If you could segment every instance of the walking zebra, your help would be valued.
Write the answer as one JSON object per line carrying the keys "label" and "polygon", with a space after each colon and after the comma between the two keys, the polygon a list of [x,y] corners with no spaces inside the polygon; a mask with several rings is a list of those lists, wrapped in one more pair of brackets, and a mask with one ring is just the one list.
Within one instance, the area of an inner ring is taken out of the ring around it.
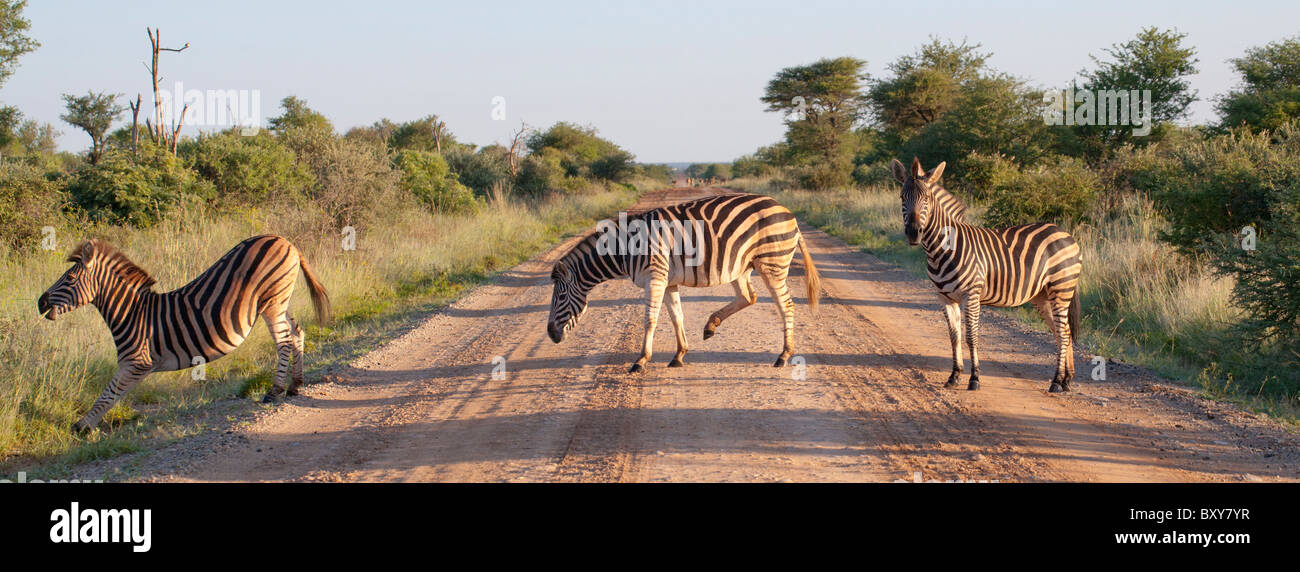
{"label": "walking zebra", "polygon": [[736,299],[712,314],[703,331],[704,340],[710,338],[724,319],[757,301],[750,273],[757,270],[773,296],[784,325],[784,346],[774,366],[784,366],[793,354],[794,303],[786,282],[796,246],[803,256],[809,306],[815,310],[819,294],[819,277],[793,214],[769,197],[747,194],[730,194],[705,198],[648,211],[616,226],[613,221],[603,221],[597,231],[577,244],[554,265],[552,276],[554,287],[548,323],[548,335],[558,344],[586,310],[588,293],[599,283],[625,277],[646,290],[647,308],[642,356],[629,368],[629,373],[642,372],[651,358],[654,334],[662,302],[666,302],[677,339],[677,352],[668,367],[681,367],[688,348],[678,287],[703,287],[731,283]]}
{"label": "walking zebra", "polygon": [[264,319],[277,346],[278,359],[274,382],[263,402],[277,401],[285,392],[285,377],[293,375],[288,393],[295,396],[302,382],[303,335],[288,309],[298,270],[303,271],[318,318],[328,320],[328,295],[296,247],[285,238],[267,235],[245,239],[189,284],[168,293],[153,292],[154,279],[115,248],[98,240],[85,241],[67,259],[74,264],[38,299],[38,311],[50,320],[88,303],[97,307],[112,333],[118,353],[118,371],[87,414],[72,426],[78,433],[95,427],[115,402],[152,371],[173,371],[209,362],[232,352],[248,337],[258,316]]}
{"label": "walking zebra", "polygon": [[927,175],[915,157],[910,172],[896,159],[890,164],[893,175],[902,185],[901,199],[905,233],[911,245],[920,245],[926,250],[928,275],[938,289],[947,319],[953,353],[953,371],[945,387],[955,387],[963,366],[961,349],[963,308],[966,334],[972,366],[968,390],[979,389],[978,335],[980,306],[1014,307],[1030,301],[1053,330],[1059,353],[1049,392],[1069,391],[1074,374],[1073,344],[1077,334],[1080,310],[1076,289],[1082,266],[1080,248],[1071,235],[1054,224],[1036,223],[997,229],[980,228],[965,222],[965,206],[939,184],[946,163],[941,163]]}

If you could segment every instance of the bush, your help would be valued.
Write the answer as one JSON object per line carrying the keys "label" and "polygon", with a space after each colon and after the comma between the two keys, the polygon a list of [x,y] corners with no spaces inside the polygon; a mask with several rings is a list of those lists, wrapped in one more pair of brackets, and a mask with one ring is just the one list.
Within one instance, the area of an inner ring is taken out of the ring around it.
{"label": "bush", "polygon": [[68,199],[59,180],[47,177],[40,168],[20,163],[0,162],[0,245],[12,250],[34,250],[42,237],[41,229],[47,226],[57,226],[61,218],[61,209]]}
{"label": "bush", "polygon": [[74,175],[68,185],[68,190],[74,202],[94,220],[116,224],[127,224],[139,227],[149,226],[158,221],[177,203],[186,200],[209,200],[214,194],[213,187],[165,149],[142,141],[138,152],[134,155],[128,150],[112,150],[105,154],[96,165],[84,167]]}
{"label": "bush", "polygon": [[1101,188],[1101,178],[1081,160],[1069,157],[1053,157],[1037,167],[1023,171],[1008,171],[1003,167],[994,167],[995,178],[989,198],[989,207],[984,217],[986,224],[996,227],[1037,222],[1049,222],[1065,224],[1078,220],[1093,203]]}
{"label": "bush", "polygon": [[822,190],[850,187],[852,180],[853,165],[847,161],[837,161],[835,162],[816,162],[795,168],[793,174],[799,185],[805,189]]}
{"label": "bush", "polygon": [[495,184],[508,181],[511,176],[507,150],[498,145],[487,146],[475,152],[472,147],[465,145],[457,145],[449,148],[445,147],[442,156],[461,184],[465,185],[481,196],[486,196]]}
{"label": "bush", "polygon": [[399,206],[401,201],[396,192],[401,175],[394,167],[385,146],[354,138],[340,138],[325,130],[308,127],[287,129],[281,136],[283,142],[294,151],[297,160],[312,176],[315,182],[307,194],[328,213],[336,226],[360,226],[372,220],[379,210]]}
{"label": "bush", "polygon": [[453,213],[472,212],[478,207],[479,203],[470,189],[460,183],[449,167],[446,160],[438,154],[422,151],[407,150],[399,152],[394,161],[402,174],[401,186],[414,195],[434,212]]}
{"label": "bush", "polygon": [[186,165],[211,182],[219,196],[235,200],[244,204],[257,204],[271,200],[301,197],[313,182],[311,174],[296,162],[294,152],[265,130],[254,136],[241,136],[235,129],[212,135],[200,136],[197,140],[187,141],[179,147],[178,152],[184,158]]}
{"label": "bush", "polygon": [[888,162],[878,162],[870,164],[859,164],[854,170],[852,175],[854,183],[860,186],[867,187],[873,187],[892,184],[894,181]]}
{"label": "bush", "polygon": [[1220,137],[1185,139],[1173,144],[1163,144],[1121,157],[1116,177],[1138,190],[1149,193],[1170,219],[1172,225],[1162,238],[1186,252],[1195,253],[1213,249],[1220,235],[1232,235],[1249,224],[1262,233],[1278,225],[1277,221],[1291,207],[1289,191],[1300,185],[1300,126],[1291,122],[1275,132],[1252,133],[1243,128]]}
{"label": "bush", "polygon": [[524,196],[538,197],[562,188],[565,175],[565,171],[561,163],[562,159],[559,153],[543,151],[538,153],[532,153],[523,159],[515,183],[516,192]]}

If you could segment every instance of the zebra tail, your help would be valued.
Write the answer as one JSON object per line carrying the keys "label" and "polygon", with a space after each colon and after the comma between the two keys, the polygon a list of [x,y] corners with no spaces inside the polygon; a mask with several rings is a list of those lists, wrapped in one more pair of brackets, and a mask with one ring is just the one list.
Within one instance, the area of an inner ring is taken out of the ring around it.
{"label": "zebra tail", "polygon": [[1072,344],[1077,343],[1077,339],[1081,310],[1080,300],[1077,291],[1075,297],[1071,300],[1068,312],[1068,320],[1071,339]]}
{"label": "zebra tail", "polygon": [[798,243],[802,256],[805,268],[808,303],[811,310],[815,312],[818,306],[820,291],[820,277],[811,257],[804,237],[800,234]]}
{"label": "zebra tail", "polygon": [[323,325],[330,323],[330,303],[328,295],[322,284],[305,259],[300,252],[300,267],[307,283],[318,321]]}

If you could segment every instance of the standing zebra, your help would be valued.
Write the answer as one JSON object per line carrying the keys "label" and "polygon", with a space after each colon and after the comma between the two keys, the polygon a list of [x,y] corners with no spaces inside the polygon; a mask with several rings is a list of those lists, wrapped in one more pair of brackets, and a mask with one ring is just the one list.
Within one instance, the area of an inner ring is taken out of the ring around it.
{"label": "standing zebra", "polygon": [[963,311],[972,367],[968,390],[979,389],[978,335],[980,306],[1015,307],[1030,301],[1053,330],[1059,353],[1049,392],[1069,391],[1074,374],[1073,344],[1077,334],[1080,310],[1076,289],[1082,266],[1079,246],[1071,235],[1054,224],[1036,223],[997,229],[980,228],[965,222],[965,206],[939,184],[946,163],[941,163],[927,175],[915,157],[910,172],[896,158],[891,164],[892,173],[902,186],[901,198],[904,228],[909,244],[922,246],[927,253],[927,273],[938,289],[947,319],[953,353],[953,371],[945,387],[955,387],[962,369],[961,330]]}
{"label": "standing zebra", "polygon": [[67,258],[73,265],[38,300],[38,311],[50,320],[88,303],[96,305],[113,335],[118,354],[118,370],[89,412],[72,426],[74,431],[83,432],[97,426],[103,415],[137,383],[152,372],[177,370],[212,361],[233,351],[248,337],[258,316],[263,317],[277,346],[278,360],[273,386],[262,401],[273,402],[283,395],[292,357],[292,382],[287,393],[295,396],[302,382],[303,335],[288,309],[298,270],[303,271],[318,318],[328,320],[328,297],[323,287],[297,249],[285,238],[267,235],[245,239],[189,284],[168,293],[153,292],[154,279],[112,246],[94,239],[83,243]]}
{"label": "standing zebra", "polygon": [[703,331],[704,340],[711,337],[723,320],[758,300],[750,275],[756,269],[773,296],[784,325],[784,346],[774,366],[784,366],[793,354],[794,303],[786,281],[796,248],[801,252],[806,272],[807,295],[810,307],[816,309],[819,293],[819,277],[793,214],[769,197],[749,194],[730,194],[710,197],[647,211],[626,222],[631,231],[621,240],[615,240],[612,221],[603,221],[602,228],[577,244],[555,264],[552,274],[554,287],[548,322],[548,335],[558,344],[587,309],[587,297],[593,286],[612,279],[627,278],[646,290],[647,302],[643,355],[629,368],[629,374],[643,371],[652,356],[653,338],[662,302],[666,301],[677,339],[678,351],[668,367],[681,367],[688,348],[678,287],[704,287],[730,283],[734,288],[736,299],[712,314]]}

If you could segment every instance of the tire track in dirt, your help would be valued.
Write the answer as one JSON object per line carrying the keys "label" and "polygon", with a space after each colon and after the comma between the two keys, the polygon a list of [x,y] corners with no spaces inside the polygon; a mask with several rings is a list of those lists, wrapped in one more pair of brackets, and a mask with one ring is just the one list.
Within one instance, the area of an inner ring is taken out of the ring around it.
{"label": "tire track in dirt", "polygon": [[[306,393],[236,429],[185,467],[143,474],[147,480],[569,481],[812,481],[963,480],[1195,481],[1294,480],[1300,476],[1295,438],[1276,424],[1171,387],[1141,370],[1114,365],[1110,382],[1078,381],[1078,391],[1061,397],[1045,393],[1054,359],[1046,331],[1031,331],[994,312],[985,312],[981,340],[983,390],[975,392],[942,389],[951,361],[946,328],[931,285],[814,229],[804,228],[827,293],[817,316],[796,296],[796,355],[806,359],[806,377],[770,365],[780,343],[780,323],[769,296],[731,317],[708,342],[699,336],[707,316],[732,298],[730,286],[682,290],[690,351],[684,368],[665,368],[676,346],[671,324],[664,318],[656,336],[656,357],[644,376],[624,373],[640,349],[643,292],[627,281],[597,286],[584,320],[562,345],[552,344],[544,331],[550,296],[549,267],[577,238],[499,275],[402,336],[356,361],[331,382],[308,386]],[[647,194],[638,210],[699,196],[701,189],[679,189]],[[802,294],[802,266],[796,264],[791,289]],[[506,375],[492,376],[496,356],[505,358]],[[1075,361],[1086,365],[1091,356],[1079,352]]]}

